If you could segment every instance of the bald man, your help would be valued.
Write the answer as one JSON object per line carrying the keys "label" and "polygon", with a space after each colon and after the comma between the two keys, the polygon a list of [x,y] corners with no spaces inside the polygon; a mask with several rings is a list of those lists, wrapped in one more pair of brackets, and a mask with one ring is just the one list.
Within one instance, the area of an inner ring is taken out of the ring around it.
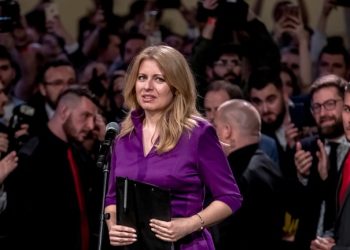
{"label": "bald man", "polygon": [[249,103],[243,100],[229,100],[220,105],[215,115],[214,124],[219,138],[243,196],[243,203],[241,208],[232,216],[219,225],[219,242],[217,250],[230,249],[238,250],[243,249],[279,249],[280,240],[282,232],[283,212],[282,204],[280,204],[280,193],[283,189],[281,175],[278,171],[278,169],[267,155],[259,149],[261,122],[259,114],[255,108]]}

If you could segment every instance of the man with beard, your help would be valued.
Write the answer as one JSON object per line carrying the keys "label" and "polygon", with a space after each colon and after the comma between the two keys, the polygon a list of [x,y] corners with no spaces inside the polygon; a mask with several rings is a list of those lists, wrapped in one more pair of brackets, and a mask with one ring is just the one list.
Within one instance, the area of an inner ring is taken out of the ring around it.
{"label": "man with beard", "polygon": [[225,80],[242,87],[241,85],[242,55],[240,51],[242,49],[239,45],[225,44],[220,46],[216,52],[213,57],[211,66],[211,70],[209,70],[209,76],[214,80]]}
{"label": "man with beard", "polygon": [[345,137],[342,122],[343,103],[345,80],[335,75],[326,75],[319,78],[312,84],[310,92],[311,100],[311,110],[319,132],[318,136],[313,136],[302,140],[296,144],[296,151],[294,157],[294,162],[296,167],[298,178],[303,187],[304,208],[302,217],[300,221],[300,228],[304,233],[304,240],[310,246],[310,241],[318,236],[326,236],[329,229],[333,228],[336,214],[336,205],[335,201],[339,172],[350,146]]}
{"label": "man with beard", "polygon": [[278,74],[275,74],[271,69],[263,69],[254,71],[250,76],[248,83],[248,97],[250,101],[260,114],[262,121],[262,133],[263,133],[275,139],[278,147],[279,155],[279,159],[285,159],[284,155],[287,149],[288,143],[285,135],[287,127],[291,119],[287,110],[288,104],[287,106],[288,99],[283,92],[283,86]]}
{"label": "man with beard", "polygon": [[58,99],[56,111],[40,135],[29,140],[19,151],[19,161],[18,168],[11,174],[9,184],[8,203],[13,227],[11,229],[13,241],[12,245],[13,249],[31,248],[36,249],[55,249],[86,250],[95,248],[92,235],[97,235],[96,224],[98,219],[99,201],[96,181],[103,179],[98,176],[99,172],[93,162],[87,162],[82,153],[81,145],[89,133],[95,129],[99,131],[99,139],[104,140],[105,126],[97,125],[98,113],[97,100],[90,91],[82,87],[73,85],[63,92]]}
{"label": "man with beard", "polygon": [[[267,68],[263,68],[252,72],[248,82],[248,97],[250,101],[260,114],[262,122],[262,127],[261,132],[275,139],[278,150],[279,158],[279,164],[286,186],[286,204],[285,223],[283,227],[283,239],[286,245],[285,249],[293,248],[299,242],[296,236],[298,229],[299,211],[303,204],[299,200],[299,189],[297,189],[296,175],[293,160],[293,155],[292,146],[299,134],[298,129],[294,124],[297,124],[297,121],[293,120],[288,111],[293,111],[294,115],[304,112],[296,106],[288,106],[288,100],[283,91],[283,86],[278,74],[272,70]],[[302,116],[296,115],[292,118],[299,118]],[[292,135],[288,137],[285,135]]]}
{"label": "man with beard", "polygon": [[[336,218],[334,226],[333,235],[327,235],[324,237],[318,237],[312,241],[310,248],[312,250],[346,250],[350,249],[350,239],[349,235],[350,231],[350,167],[350,155],[348,151],[346,158],[343,163],[337,187],[337,192],[336,199],[337,205]],[[350,86],[348,83],[345,88],[344,99],[344,104],[342,113],[342,117],[345,135],[348,141],[350,141]]]}
{"label": "man with beard", "polygon": [[[46,64],[43,68],[38,77],[39,85],[39,91],[27,103],[19,106],[14,109],[14,116],[27,115],[17,111],[24,110],[20,108],[26,106],[25,110],[30,110],[34,111],[31,113],[32,117],[28,122],[29,128],[29,133],[32,135],[36,135],[40,133],[45,127],[48,120],[52,117],[57,105],[57,101],[58,97],[62,91],[68,87],[76,82],[76,74],[74,69],[71,63],[67,61],[63,60],[56,60]],[[12,120],[16,118],[13,116]]]}

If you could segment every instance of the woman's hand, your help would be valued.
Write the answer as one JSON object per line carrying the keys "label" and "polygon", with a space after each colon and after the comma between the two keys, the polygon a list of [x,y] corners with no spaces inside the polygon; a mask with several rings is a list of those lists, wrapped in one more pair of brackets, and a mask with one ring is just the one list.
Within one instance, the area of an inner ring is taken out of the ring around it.
{"label": "woman's hand", "polygon": [[137,239],[136,230],[130,227],[123,226],[119,225],[112,225],[109,230],[109,234],[110,244],[114,246],[124,246],[129,245],[135,242],[136,242]]}
{"label": "woman's hand", "polygon": [[189,234],[197,230],[201,227],[200,220],[195,216],[191,216],[193,217],[183,218],[174,218],[170,221],[163,221],[155,219],[150,219],[150,224],[151,230],[155,233],[156,237],[164,241],[171,242],[175,242],[180,239]]}

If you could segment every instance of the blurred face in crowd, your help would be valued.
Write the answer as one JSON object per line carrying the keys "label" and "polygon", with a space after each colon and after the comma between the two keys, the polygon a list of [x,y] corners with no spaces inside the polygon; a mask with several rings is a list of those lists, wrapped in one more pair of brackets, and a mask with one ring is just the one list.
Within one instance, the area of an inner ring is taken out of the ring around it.
{"label": "blurred face in crowd", "polygon": [[341,54],[330,54],[324,53],[320,56],[319,65],[319,75],[321,76],[329,74],[334,74],[345,79],[348,79],[348,70],[345,63],[344,56]]}
{"label": "blurred face in crowd", "polygon": [[113,62],[116,58],[120,57],[120,48],[121,40],[119,36],[115,35],[109,35],[109,43],[107,47],[104,51],[102,56],[103,56],[105,62],[106,62],[109,64],[113,63]]}
{"label": "blurred face in crowd", "polygon": [[65,66],[52,67],[48,69],[45,73],[44,78],[44,82],[41,84],[39,86],[41,94],[45,97],[47,103],[54,109],[56,108],[58,96],[60,95],[60,93],[70,85],[76,83],[76,77],[74,69],[70,66],[63,65]]}
{"label": "blurred face in crowd", "polygon": [[282,90],[278,89],[274,84],[271,83],[266,85],[263,89],[257,90],[259,89],[252,88],[250,92],[250,100],[253,105],[258,111],[262,119],[263,125],[268,126],[274,129],[278,129],[282,124],[283,120],[285,116],[286,110],[285,100],[284,99]]}
{"label": "blurred face in crowd", "polygon": [[341,136],[343,132],[342,121],[343,100],[338,91],[336,87],[330,86],[328,87],[324,87],[318,90],[313,94],[312,99],[311,108],[315,121],[320,133],[324,136],[328,138],[335,138]]}
{"label": "blurred face in crowd", "polygon": [[0,116],[1,118],[4,114],[4,107],[8,101],[8,98],[4,91],[4,87],[1,81],[0,82]]}
{"label": "blurred face in crowd", "polygon": [[228,94],[225,90],[219,90],[217,91],[211,91],[207,92],[204,99],[204,103],[205,115],[208,120],[209,120],[212,124],[214,119],[216,111],[221,104],[230,99],[229,95]]}
{"label": "blurred face in crowd", "polygon": [[174,48],[179,51],[182,51],[182,49],[184,42],[183,38],[180,36],[173,34],[174,35],[170,35],[165,38],[164,41],[166,44]]}
{"label": "blurred face in crowd", "polygon": [[350,141],[350,94],[349,92],[345,92],[344,100],[344,104],[342,114],[343,125],[344,129],[345,135],[348,141]]}
{"label": "blurred face in crowd", "polygon": [[141,39],[129,39],[125,44],[124,53],[124,57],[123,59],[126,64],[129,64],[137,54],[143,50],[146,44],[145,40]]}
{"label": "blurred face in crowd", "polygon": [[54,35],[50,34],[45,34],[42,39],[42,49],[43,55],[49,59],[54,59],[60,55],[63,52],[56,37]]}
{"label": "blurred face in crowd", "polygon": [[5,59],[0,59],[0,80],[2,83],[4,89],[8,89],[14,79],[16,75],[16,73],[9,60]]}
{"label": "blurred face in crowd", "polygon": [[125,77],[125,71],[120,70],[116,72],[115,73],[116,77],[115,75],[113,82],[112,81],[113,86],[112,90],[113,94],[113,99],[115,104],[117,108],[122,108],[124,105],[124,99],[123,92],[125,84],[124,75]]}
{"label": "blurred face in crowd", "polygon": [[159,67],[157,63],[153,60],[145,59],[140,65],[139,71],[135,87],[136,93],[137,103],[141,106],[145,113],[150,115],[162,113],[170,104],[173,100],[174,96],[168,84],[165,80],[165,77]]}
{"label": "blurred face in crowd", "polygon": [[74,108],[69,108],[69,113],[66,119],[63,124],[63,129],[69,141],[83,142],[88,135],[92,132],[95,127],[96,117],[98,113],[98,109],[96,105],[92,101],[85,97],[81,97],[79,104],[74,106]]}
{"label": "blurred face in crowd", "polygon": [[213,65],[213,72],[214,78],[219,79],[226,80],[236,84],[240,84],[241,72],[242,71],[241,64],[241,60],[238,55],[234,54],[224,54],[220,56],[220,57]]}
{"label": "blurred face in crowd", "polygon": [[104,89],[107,89],[108,87],[108,78],[107,76],[108,70],[106,65],[102,63],[98,62],[93,62],[88,65],[85,68],[81,77],[81,81],[86,84],[87,84],[91,81],[93,77],[98,78],[98,81],[103,85]]}
{"label": "blurred face in crowd", "polygon": [[281,54],[281,63],[291,70],[292,70],[295,76],[299,77],[300,73],[299,62],[299,55],[293,53],[287,52],[285,52]]}

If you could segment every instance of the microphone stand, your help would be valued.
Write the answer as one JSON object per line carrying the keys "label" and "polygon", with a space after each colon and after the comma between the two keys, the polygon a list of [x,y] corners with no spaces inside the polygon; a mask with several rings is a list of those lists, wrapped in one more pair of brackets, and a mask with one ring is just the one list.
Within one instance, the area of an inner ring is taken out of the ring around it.
{"label": "microphone stand", "polygon": [[98,250],[102,250],[103,237],[104,233],[105,221],[104,206],[105,208],[105,199],[107,188],[109,172],[110,159],[110,155],[112,154],[109,154],[108,160],[105,161],[102,167],[103,175],[103,181],[102,200],[100,218],[99,230],[98,245]]}

